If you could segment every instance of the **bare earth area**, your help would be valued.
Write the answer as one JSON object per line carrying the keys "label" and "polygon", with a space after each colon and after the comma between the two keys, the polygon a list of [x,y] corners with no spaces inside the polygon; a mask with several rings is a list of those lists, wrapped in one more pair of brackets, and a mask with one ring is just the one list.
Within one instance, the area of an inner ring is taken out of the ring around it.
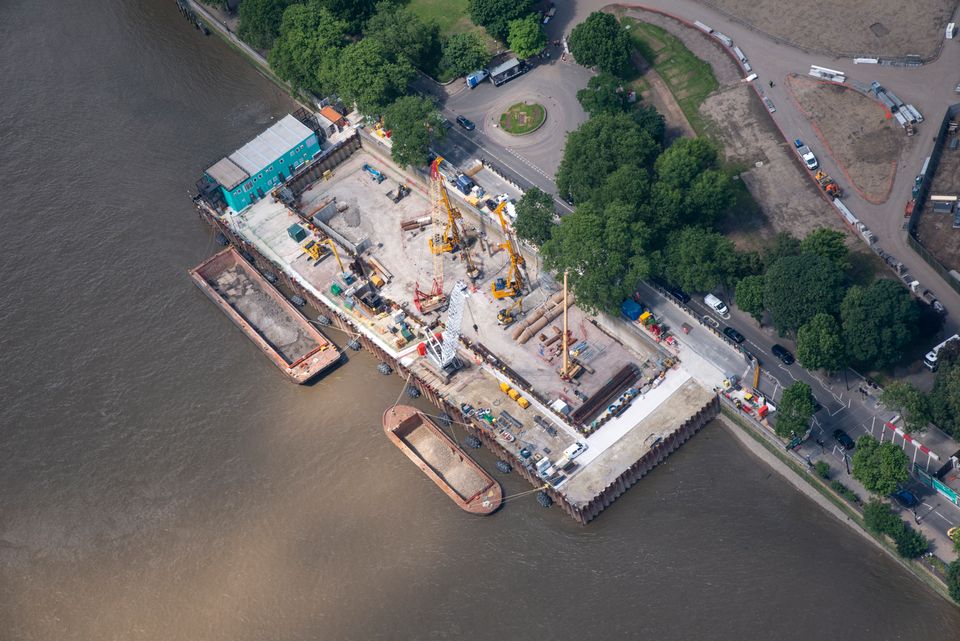
{"label": "bare earth area", "polygon": [[810,51],[820,51],[849,57],[862,56],[896,57],[918,55],[926,59],[936,55],[943,38],[943,30],[957,4],[957,0],[921,0],[906,3],[895,0],[809,0],[802,2],[786,0],[699,0],[704,4],[777,39]]}
{"label": "bare earth area", "polygon": [[[921,244],[931,252],[948,269],[960,270],[960,229],[953,229],[954,214],[934,213],[928,199],[919,222],[917,234]],[[951,150],[948,143],[945,147],[933,181],[930,195],[960,195],[960,149]]]}
{"label": "bare earth area", "polygon": [[749,86],[741,85],[713,94],[702,104],[701,113],[715,123],[713,132],[722,145],[728,162],[744,165],[747,169],[739,174],[763,212],[760,218],[731,220],[726,231],[742,248],[749,249],[759,237],[771,237],[778,232],[789,232],[800,239],[818,226],[842,230],[843,226],[832,208],[824,201],[816,187],[805,175],[779,132],[773,124],[759,99]]}
{"label": "bare earth area", "polygon": [[[882,104],[851,88],[803,76],[792,75],[787,77],[787,84],[801,109],[814,126],[835,162],[839,164],[848,178],[866,200],[879,204],[888,200],[896,172],[898,158],[910,140]],[[813,147],[814,141],[804,141]]]}

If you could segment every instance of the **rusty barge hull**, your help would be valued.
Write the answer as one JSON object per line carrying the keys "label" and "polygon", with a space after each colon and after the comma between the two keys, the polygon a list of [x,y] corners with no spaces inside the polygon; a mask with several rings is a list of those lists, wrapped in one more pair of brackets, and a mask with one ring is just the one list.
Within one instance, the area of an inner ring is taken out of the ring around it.
{"label": "rusty barge hull", "polygon": [[264,353],[269,359],[295,383],[304,384],[340,361],[341,355],[337,347],[305,319],[296,308],[231,246],[188,271],[194,282]]}
{"label": "rusty barge hull", "polygon": [[399,405],[385,410],[383,417],[383,429],[390,440],[459,507],[466,512],[477,515],[488,515],[498,509],[502,502],[502,490],[499,484],[450,439],[431,419],[414,407]]}

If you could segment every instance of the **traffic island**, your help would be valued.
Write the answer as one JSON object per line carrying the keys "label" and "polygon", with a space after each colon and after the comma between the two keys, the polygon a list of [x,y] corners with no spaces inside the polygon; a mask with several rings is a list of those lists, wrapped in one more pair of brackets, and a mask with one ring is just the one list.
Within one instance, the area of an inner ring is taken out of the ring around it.
{"label": "traffic island", "polygon": [[539,103],[520,102],[510,106],[500,117],[499,124],[501,129],[509,134],[519,136],[532,133],[541,127],[546,119],[546,109]]}

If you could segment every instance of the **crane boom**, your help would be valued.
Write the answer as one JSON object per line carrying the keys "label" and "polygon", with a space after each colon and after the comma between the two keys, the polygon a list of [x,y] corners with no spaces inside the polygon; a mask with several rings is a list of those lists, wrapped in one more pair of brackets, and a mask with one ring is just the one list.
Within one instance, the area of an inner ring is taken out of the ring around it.
{"label": "crane boom", "polygon": [[519,249],[518,244],[504,217],[503,212],[507,201],[499,203],[495,210],[505,237],[505,242],[499,246],[508,252],[510,259],[510,268],[506,279],[496,279],[491,285],[492,292],[495,298],[514,297],[519,296],[522,292],[525,282],[522,270],[525,264],[525,260]]}

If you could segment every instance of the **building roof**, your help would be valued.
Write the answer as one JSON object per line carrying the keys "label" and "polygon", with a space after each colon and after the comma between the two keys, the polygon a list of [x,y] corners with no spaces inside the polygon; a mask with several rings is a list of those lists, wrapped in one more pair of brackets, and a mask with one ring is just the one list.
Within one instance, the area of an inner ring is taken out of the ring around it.
{"label": "building roof", "polygon": [[492,76],[496,76],[501,74],[512,69],[520,64],[519,60],[517,58],[513,58],[509,60],[498,65],[494,67],[489,70],[489,74]]}
{"label": "building roof", "polygon": [[320,115],[322,116],[334,124],[338,123],[343,120],[344,116],[331,106],[326,106],[320,109]]}
{"label": "building roof", "polygon": [[231,190],[244,181],[249,178],[249,174],[228,158],[225,157],[207,169],[205,173],[226,189]]}

